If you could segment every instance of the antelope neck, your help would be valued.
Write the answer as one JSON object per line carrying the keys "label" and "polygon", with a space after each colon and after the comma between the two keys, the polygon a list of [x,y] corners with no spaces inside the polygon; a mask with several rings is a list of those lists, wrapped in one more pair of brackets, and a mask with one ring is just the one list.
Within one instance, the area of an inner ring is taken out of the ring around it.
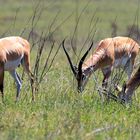
{"label": "antelope neck", "polygon": [[82,68],[82,71],[86,74],[91,74],[94,70],[94,66],[88,66],[90,67]]}

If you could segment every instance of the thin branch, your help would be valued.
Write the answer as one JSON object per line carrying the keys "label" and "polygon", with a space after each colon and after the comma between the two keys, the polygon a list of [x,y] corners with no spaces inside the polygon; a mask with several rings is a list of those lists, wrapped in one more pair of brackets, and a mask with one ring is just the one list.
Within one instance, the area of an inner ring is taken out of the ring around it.
{"label": "thin branch", "polygon": [[71,45],[74,53],[76,55],[75,49],[73,48],[75,48],[73,42],[74,42],[74,38],[78,28],[80,19],[82,15],[88,6],[91,1],[92,0],[89,0],[82,10],[79,16],[77,15],[78,16],[77,19],[76,23],[72,37],[71,41]]}
{"label": "thin branch", "polygon": [[115,125],[111,126],[113,125],[109,126],[98,128],[89,133],[86,134],[85,137],[86,138],[96,134],[100,133],[104,131],[108,131],[113,129],[117,127],[117,125]]}

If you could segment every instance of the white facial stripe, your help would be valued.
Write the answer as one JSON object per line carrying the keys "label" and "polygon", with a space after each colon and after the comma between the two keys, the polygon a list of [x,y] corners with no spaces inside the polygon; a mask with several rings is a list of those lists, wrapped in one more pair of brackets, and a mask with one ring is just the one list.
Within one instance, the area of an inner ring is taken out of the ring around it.
{"label": "white facial stripe", "polygon": [[15,69],[17,67],[19,67],[17,66],[21,63],[21,59],[24,57],[22,55],[21,57],[15,60],[11,61],[7,61],[4,66],[4,70],[6,71],[10,71]]}

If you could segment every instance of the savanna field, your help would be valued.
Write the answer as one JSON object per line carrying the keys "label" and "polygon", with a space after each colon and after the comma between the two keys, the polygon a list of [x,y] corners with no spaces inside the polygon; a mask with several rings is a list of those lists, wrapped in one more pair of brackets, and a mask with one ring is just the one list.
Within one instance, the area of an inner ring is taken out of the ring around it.
{"label": "savanna field", "polygon": [[[96,139],[119,140],[140,140],[140,102],[139,89],[137,89],[131,106],[125,106],[111,100],[108,102],[102,102],[97,89],[101,84],[103,76],[101,72],[99,71],[92,75],[87,84],[83,93],[78,93],[76,88],[77,86],[66,57],[62,48],[61,43],[65,37],[66,39],[66,47],[71,57],[72,61],[76,64],[79,59],[87,49],[92,41],[94,42],[94,46],[102,39],[113,36],[129,36],[140,41],[140,36],[136,35],[133,30],[132,25],[136,26],[139,33],[140,17],[139,0],[23,0],[0,0],[0,33],[1,37],[12,36],[20,36],[28,40],[31,45],[31,68],[36,77],[38,89],[36,95],[36,102],[31,102],[31,92],[30,83],[26,74],[24,74],[21,66],[17,70],[20,75],[23,79],[20,100],[15,104],[16,88],[12,78],[7,71],[5,74],[4,85],[5,99],[4,103],[0,102],[0,140],[40,140],[44,139],[49,140],[92,140]],[[126,80],[126,75],[122,73],[121,84]],[[43,50],[37,61],[39,50],[43,46]],[[47,61],[45,69],[44,67],[46,60]],[[139,56],[136,61],[139,62]]]}

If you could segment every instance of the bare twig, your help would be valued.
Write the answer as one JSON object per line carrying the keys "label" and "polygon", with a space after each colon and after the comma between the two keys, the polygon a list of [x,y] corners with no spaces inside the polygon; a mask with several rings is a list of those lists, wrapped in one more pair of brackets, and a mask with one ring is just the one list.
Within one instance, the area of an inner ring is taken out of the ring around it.
{"label": "bare twig", "polygon": [[86,138],[96,134],[100,133],[104,131],[108,131],[113,129],[117,127],[117,125],[115,125],[111,126],[113,125],[109,126],[98,128],[89,133],[86,134],[85,137]]}

